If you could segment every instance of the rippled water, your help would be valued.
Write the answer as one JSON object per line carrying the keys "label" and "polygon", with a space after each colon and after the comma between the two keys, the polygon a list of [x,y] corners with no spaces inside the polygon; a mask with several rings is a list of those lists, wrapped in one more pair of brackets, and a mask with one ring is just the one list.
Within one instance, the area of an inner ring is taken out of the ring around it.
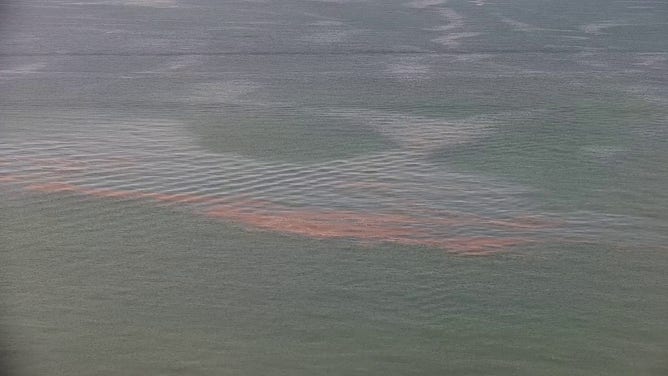
{"label": "rippled water", "polygon": [[668,373],[668,247],[668,74],[668,5],[658,1],[484,1],[446,0],[390,1],[354,0],[288,1],[104,0],[81,2],[32,0],[4,3],[0,25],[0,207],[3,355],[17,374],[526,374],[657,374]]}

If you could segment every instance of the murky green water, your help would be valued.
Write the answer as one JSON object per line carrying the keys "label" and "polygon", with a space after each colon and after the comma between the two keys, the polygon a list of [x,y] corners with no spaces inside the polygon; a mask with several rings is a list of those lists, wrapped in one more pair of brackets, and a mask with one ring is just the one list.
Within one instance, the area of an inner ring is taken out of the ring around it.
{"label": "murky green water", "polygon": [[363,1],[290,1],[102,0],[83,3],[34,0],[4,4],[0,43],[0,221],[2,352],[16,375],[62,374],[383,375],[429,374],[478,375],[661,375],[668,372],[668,193],[668,38],[668,7],[660,1]]}

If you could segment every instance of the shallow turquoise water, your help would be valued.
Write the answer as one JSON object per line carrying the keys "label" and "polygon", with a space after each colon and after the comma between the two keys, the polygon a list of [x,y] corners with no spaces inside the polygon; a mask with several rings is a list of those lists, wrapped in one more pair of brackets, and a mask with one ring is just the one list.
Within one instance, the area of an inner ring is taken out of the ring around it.
{"label": "shallow turquoise water", "polygon": [[67,2],[38,0],[5,5],[0,52],[0,234],[3,354],[16,374],[198,374],[263,375],[267,374],[658,375],[668,373],[668,276],[667,124],[668,7],[654,1],[339,1],[231,2],[171,0]]}

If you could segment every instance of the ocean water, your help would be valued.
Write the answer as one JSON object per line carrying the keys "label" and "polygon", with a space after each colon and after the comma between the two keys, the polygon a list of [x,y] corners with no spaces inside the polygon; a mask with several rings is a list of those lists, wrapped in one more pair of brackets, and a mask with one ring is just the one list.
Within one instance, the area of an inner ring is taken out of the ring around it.
{"label": "ocean water", "polygon": [[668,2],[655,0],[284,0],[28,0],[0,2],[0,353],[12,375],[322,375],[668,375]]}

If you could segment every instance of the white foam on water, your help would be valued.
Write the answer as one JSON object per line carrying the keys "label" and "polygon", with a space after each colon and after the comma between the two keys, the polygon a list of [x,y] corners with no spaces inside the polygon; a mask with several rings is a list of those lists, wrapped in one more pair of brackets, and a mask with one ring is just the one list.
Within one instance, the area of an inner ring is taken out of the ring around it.
{"label": "white foam on water", "polygon": [[612,160],[621,155],[629,152],[629,149],[624,147],[608,145],[591,145],[587,146],[583,146],[581,150],[595,160],[599,160],[604,162]]}
{"label": "white foam on water", "polygon": [[175,8],[179,7],[179,3],[175,0],[99,0],[95,1],[64,2],[61,5],[72,6],[70,5],[79,6],[102,5],[127,6],[138,7],[161,8]]}
{"label": "white foam on water", "polygon": [[[665,94],[660,91],[657,87],[653,87],[648,85],[628,85],[620,88],[620,90],[624,92],[632,95],[637,98],[649,103],[661,106],[668,106],[668,99]],[[668,119],[664,122],[668,125]]]}
{"label": "white foam on water", "polygon": [[371,110],[358,109],[334,110],[329,114],[354,120],[371,127],[378,132],[390,138],[407,149],[419,152],[424,152],[468,142],[478,138],[490,129],[494,124],[488,117],[478,116],[452,121],[447,121],[442,119]]}
{"label": "white foam on water", "polygon": [[585,66],[601,69],[610,69],[611,67],[610,63],[608,62],[606,58],[594,52],[588,51],[578,53],[574,55],[575,59],[574,59],[578,64],[587,65]]}
{"label": "white foam on water", "polygon": [[178,0],[114,0],[112,1],[108,1],[108,3],[113,4],[128,6],[148,7],[155,8],[175,8],[179,6]]}
{"label": "white foam on water", "polygon": [[169,101],[177,101],[185,103],[208,104],[224,103],[231,104],[235,104],[244,103],[244,97],[258,90],[261,87],[257,83],[245,80],[233,80],[229,81],[207,82],[188,85],[180,90],[170,90],[162,94],[161,97]]}
{"label": "white foam on water", "polygon": [[440,36],[431,39],[432,42],[437,43],[449,48],[460,48],[464,39],[475,37],[482,34],[482,32],[466,30],[466,18],[460,13],[453,9],[446,7],[433,8],[446,20],[446,24],[430,28],[425,30],[431,31],[446,32]]}
{"label": "white foam on water", "polygon": [[465,18],[462,14],[452,9],[448,8],[439,8],[439,12],[446,20],[448,24],[438,27],[437,30],[448,31],[458,29],[463,27]]}
{"label": "white foam on water", "polygon": [[652,69],[661,69],[668,70],[668,54],[664,53],[643,53],[641,54],[637,54],[635,57],[636,62],[632,65],[646,67]]}
{"label": "white foam on water", "polygon": [[586,36],[582,36],[566,35],[562,35],[559,37],[564,39],[581,40],[590,40],[591,38]]}
{"label": "white foam on water", "polygon": [[142,74],[168,74],[172,72],[178,72],[183,70],[187,68],[191,68],[201,63],[201,57],[194,55],[189,55],[187,56],[180,56],[173,58],[169,59],[165,62],[158,64],[152,69],[149,70],[136,72]]}
{"label": "white foam on water", "polygon": [[319,2],[330,3],[341,4],[360,3],[367,2],[367,0],[310,0],[308,1]]}
{"label": "white foam on water", "polygon": [[603,22],[592,23],[581,26],[581,30],[589,34],[598,35],[602,35],[606,34],[604,30],[611,28],[625,26],[631,26],[634,24],[616,22],[614,21],[601,21]]}
{"label": "white foam on water", "polygon": [[333,27],[339,26],[343,26],[344,24],[343,22],[335,20],[321,20],[310,23],[309,25],[314,26],[335,26]]}
{"label": "white foam on water", "polygon": [[338,43],[342,42],[359,32],[354,30],[338,29],[340,30],[332,30],[322,31],[306,35],[299,39],[310,43],[321,44],[331,44]]}
{"label": "white foam on water", "polygon": [[35,62],[37,63],[32,63],[20,65],[13,67],[14,68],[0,70],[0,79],[7,79],[18,78],[31,75],[39,72],[48,65],[44,62]]}
{"label": "white foam on water", "polygon": [[543,30],[543,29],[536,27],[527,23],[522,22],[508,17],[502,16],[501,15],[500,20],[504,23],[511,26],[514,30],[524,32],[532,32],[536,31]]}
{"label": "white foam on water", "polygon": [[449,33],[445,35],[432,39],[432,41],[441,44],[446,47],[455,48],[460,47],[462,43],[461,39],[471,38],[482,34],[478,32],[459,32],[457,33]]}
{"label": "white foam on water", "polygon": [[445,0],[414,0],[404,4],[406,7],[419,9],[423,9],[435,6],[446,4],[449,1]]}
{"label": "white foam on water", "polygon": [[393,77],[402,80],[418,80],[427,78],[431,70],[430,66],[428,64],[424,64],[425,58],[418,56],[411,56],[407,57],[394,58],[392,62],[388,63],[387,72]]}

